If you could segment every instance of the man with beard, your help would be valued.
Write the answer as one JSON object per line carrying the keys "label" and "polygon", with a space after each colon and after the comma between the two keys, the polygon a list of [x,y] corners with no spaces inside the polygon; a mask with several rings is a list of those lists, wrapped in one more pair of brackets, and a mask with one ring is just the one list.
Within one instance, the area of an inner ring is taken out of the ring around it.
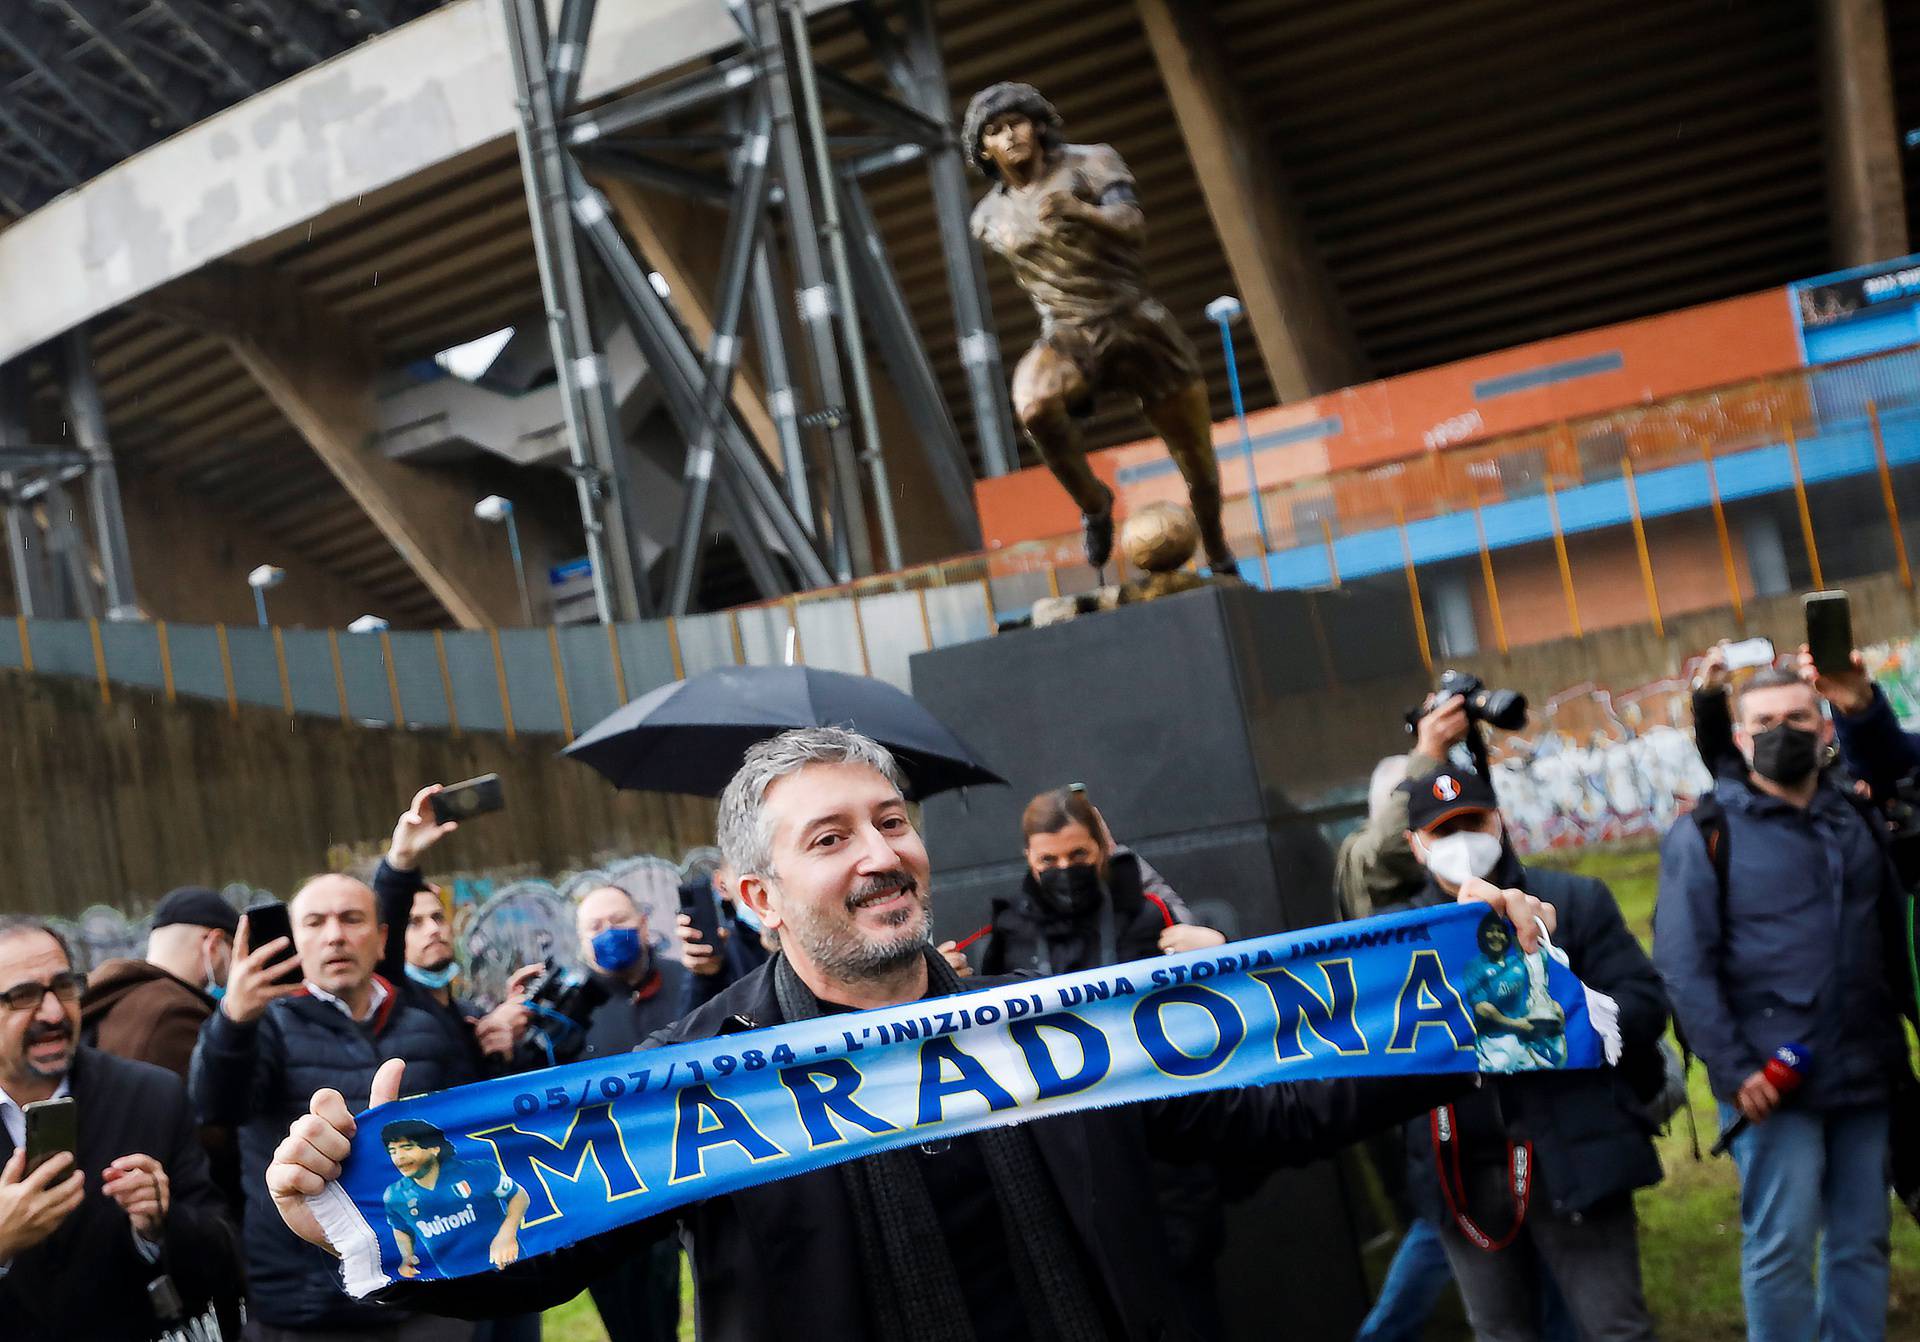
{"label": "man with beard", "polygon": [[[845,1342],[932,1342],[1191,1338],[1168,1278],[1147,1172],[1151,1157],[1229,1156],[1270,1166],[1309,1162],[1469,1087],[1468,1078],[1439,1077],[1286,1084],[1205,1093],[1060,1115],[874,1155],[717,1196],[482,1276],[449,1283],[396,1283],[382,1296],[410,1307],[474,1316],[568,1299],[585,1283],[677,1226],[689,1246],[704,1342],[808,1337]],[[702,1040],[834,1013],[909,1003],[956,993],[963,982],[930,944],[929,863],[889,752],[847,730],[807,727],[753,746],[720,802],[719,834],[742,899],[779,938],[779,953],[649,1044]],[[321,1090],[280,1147],[267,1182],[287,1224],[315,1244],[325,1239],[305,1199],[338,1177],[355,1125],[344,1097]],[[1537,945],[1536,920],[1552,910],[1518,891],[1487,891],[1484,898],[1516,921],[1523,944]],[[405,1078],[395,1066],[380,1075],[375,1101],[397,1096]]]}
{"label": "man with beard", "polygon": [[[82,1338],[95,1342],[146,1342],[176,1320],[159,1318],[149,1296],[148,1283],[167,1275],[179,1295],[180,1319],[200,1317],[217,1299],[227,1306],[238,1300],[239,1280],[232,1233],[223,1218],[183,1087],[177,1077],[158,1066],[115,1057],[79,1043],[80,999],[86,976],[74,969],[66,943],[38,919],[0,915],[0,1189],[0,1335],[13,1342]],[[65,1098],[73,1102],[77,1133],[74,1152],[56,1154],[30,1172],[26,1167],[26,1105]]]}
{"label": "man with beard", "polygon": [[[1889,1296],[1888,1157],[1893,1086],[1908,1074],[1907,1045],[1898,1014],[1910,1007],[1900,884],[1873,826],[1821,768],[1835,733],[1814,688],[1786,669],[1763,668],[1741,688],[1733,706],[1734,744],[1749,767],[1745,778],[1722,773],[1708,797],[1668,832],[1661,853],[1654,954],[1688,1044],[1706,1067],[1724,1129],[1743,1117],[1749,1125],[1730,1142],[1741,1183],[1742,1289],[1753,1339],[1883,1337]],[[1792,1043],[1811,1061],[1789,1100],[1774,1083],[1766,1065],[1778,1048]]]}

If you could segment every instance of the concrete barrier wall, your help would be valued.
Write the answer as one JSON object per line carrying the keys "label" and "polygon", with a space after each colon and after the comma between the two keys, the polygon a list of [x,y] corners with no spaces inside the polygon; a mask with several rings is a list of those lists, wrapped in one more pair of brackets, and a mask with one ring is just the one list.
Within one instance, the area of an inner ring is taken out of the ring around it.
{"label": "concrete barrier wall", "polygon": [[286,895],[308,874],[376,857],[417,786],[498,771],[508,803],[504,812],[474,820],[443,842],[429,870],[559,872],[641,852],[679,854],[712,840],[711,802],[615,790],[589,768],[557,757],[558,737],[364,729],[283,713],[182,700],[169,707],[159,695],[126,690],[105,707],[90,684],[0,672],[0,722],[7,723],[0,790],[0,851],[7,857],[7,891],[0,909],[74,916],[89,905],[109,904],[137,915],[175,884],[244,882]]}

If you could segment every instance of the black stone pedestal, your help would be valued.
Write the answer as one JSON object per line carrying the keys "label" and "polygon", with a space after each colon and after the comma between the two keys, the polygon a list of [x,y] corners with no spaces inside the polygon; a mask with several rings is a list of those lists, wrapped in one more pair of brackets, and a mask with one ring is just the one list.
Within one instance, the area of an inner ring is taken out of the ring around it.
{"label": "black stone pedestal", "polygon": [[[1387,749],[1405,749],[1396,720],[1426,683],[1404,600],[1385,590],[1347,594],[1263,593],[1244,588],[1210,589],[917,655],[911,661],[914,695],[963,736],[1012,786],[936,796],[923,809],[934,875],[937,936],[963,936],[987,922],[994,897],[1012,897],[1021,878],[1019,815],[1033,794],[1072,782],[1083,782],[1117,838],[1146,856],[1206,922],[1236,938],[1334,921],[1331,854],[1315,822],[1290,799],[1293,778],[1343,782],[1362,776]],[[1229,1247],[1220,1264],[1221,1297],[1232,1338],[1351,1338],[1367,1306],[1359,1245],[1379,1228],[1378,1211],[1359,1193],[1358,1162],[1345,1159],[1275,1176],[1254,1196],[1230,1208]]]}

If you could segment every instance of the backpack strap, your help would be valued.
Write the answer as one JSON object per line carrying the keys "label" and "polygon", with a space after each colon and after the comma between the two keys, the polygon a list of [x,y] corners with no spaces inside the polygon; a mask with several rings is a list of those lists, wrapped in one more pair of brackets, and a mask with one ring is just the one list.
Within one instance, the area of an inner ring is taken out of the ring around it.
{"label": "backpack strap", "polygon": [[1711,790],[1697,798],[1691,814],[1715,873],[1717,890],[1717,908],[1724,926],[1730,878],[1729,826],[1726,812]]}

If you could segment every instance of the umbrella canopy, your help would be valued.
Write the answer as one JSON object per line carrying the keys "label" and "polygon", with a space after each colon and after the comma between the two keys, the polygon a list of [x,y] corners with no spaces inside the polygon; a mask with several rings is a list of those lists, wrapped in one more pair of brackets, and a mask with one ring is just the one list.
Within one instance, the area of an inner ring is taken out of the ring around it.
{"label": "umbrella canopy", "polygon": [[1006,781],[983,765],[959,737],[907,694],[878,679],[803,666],[747,666],[716,669],[658,688],[617,710],[567,746],[562,753],[592,766],[618,787],[717,797],[738,768],[748,747],[791,729],[809,726],[845,726],[876,740],[892,751],[908,778],[909,795],[916,800],[953,788]]}

